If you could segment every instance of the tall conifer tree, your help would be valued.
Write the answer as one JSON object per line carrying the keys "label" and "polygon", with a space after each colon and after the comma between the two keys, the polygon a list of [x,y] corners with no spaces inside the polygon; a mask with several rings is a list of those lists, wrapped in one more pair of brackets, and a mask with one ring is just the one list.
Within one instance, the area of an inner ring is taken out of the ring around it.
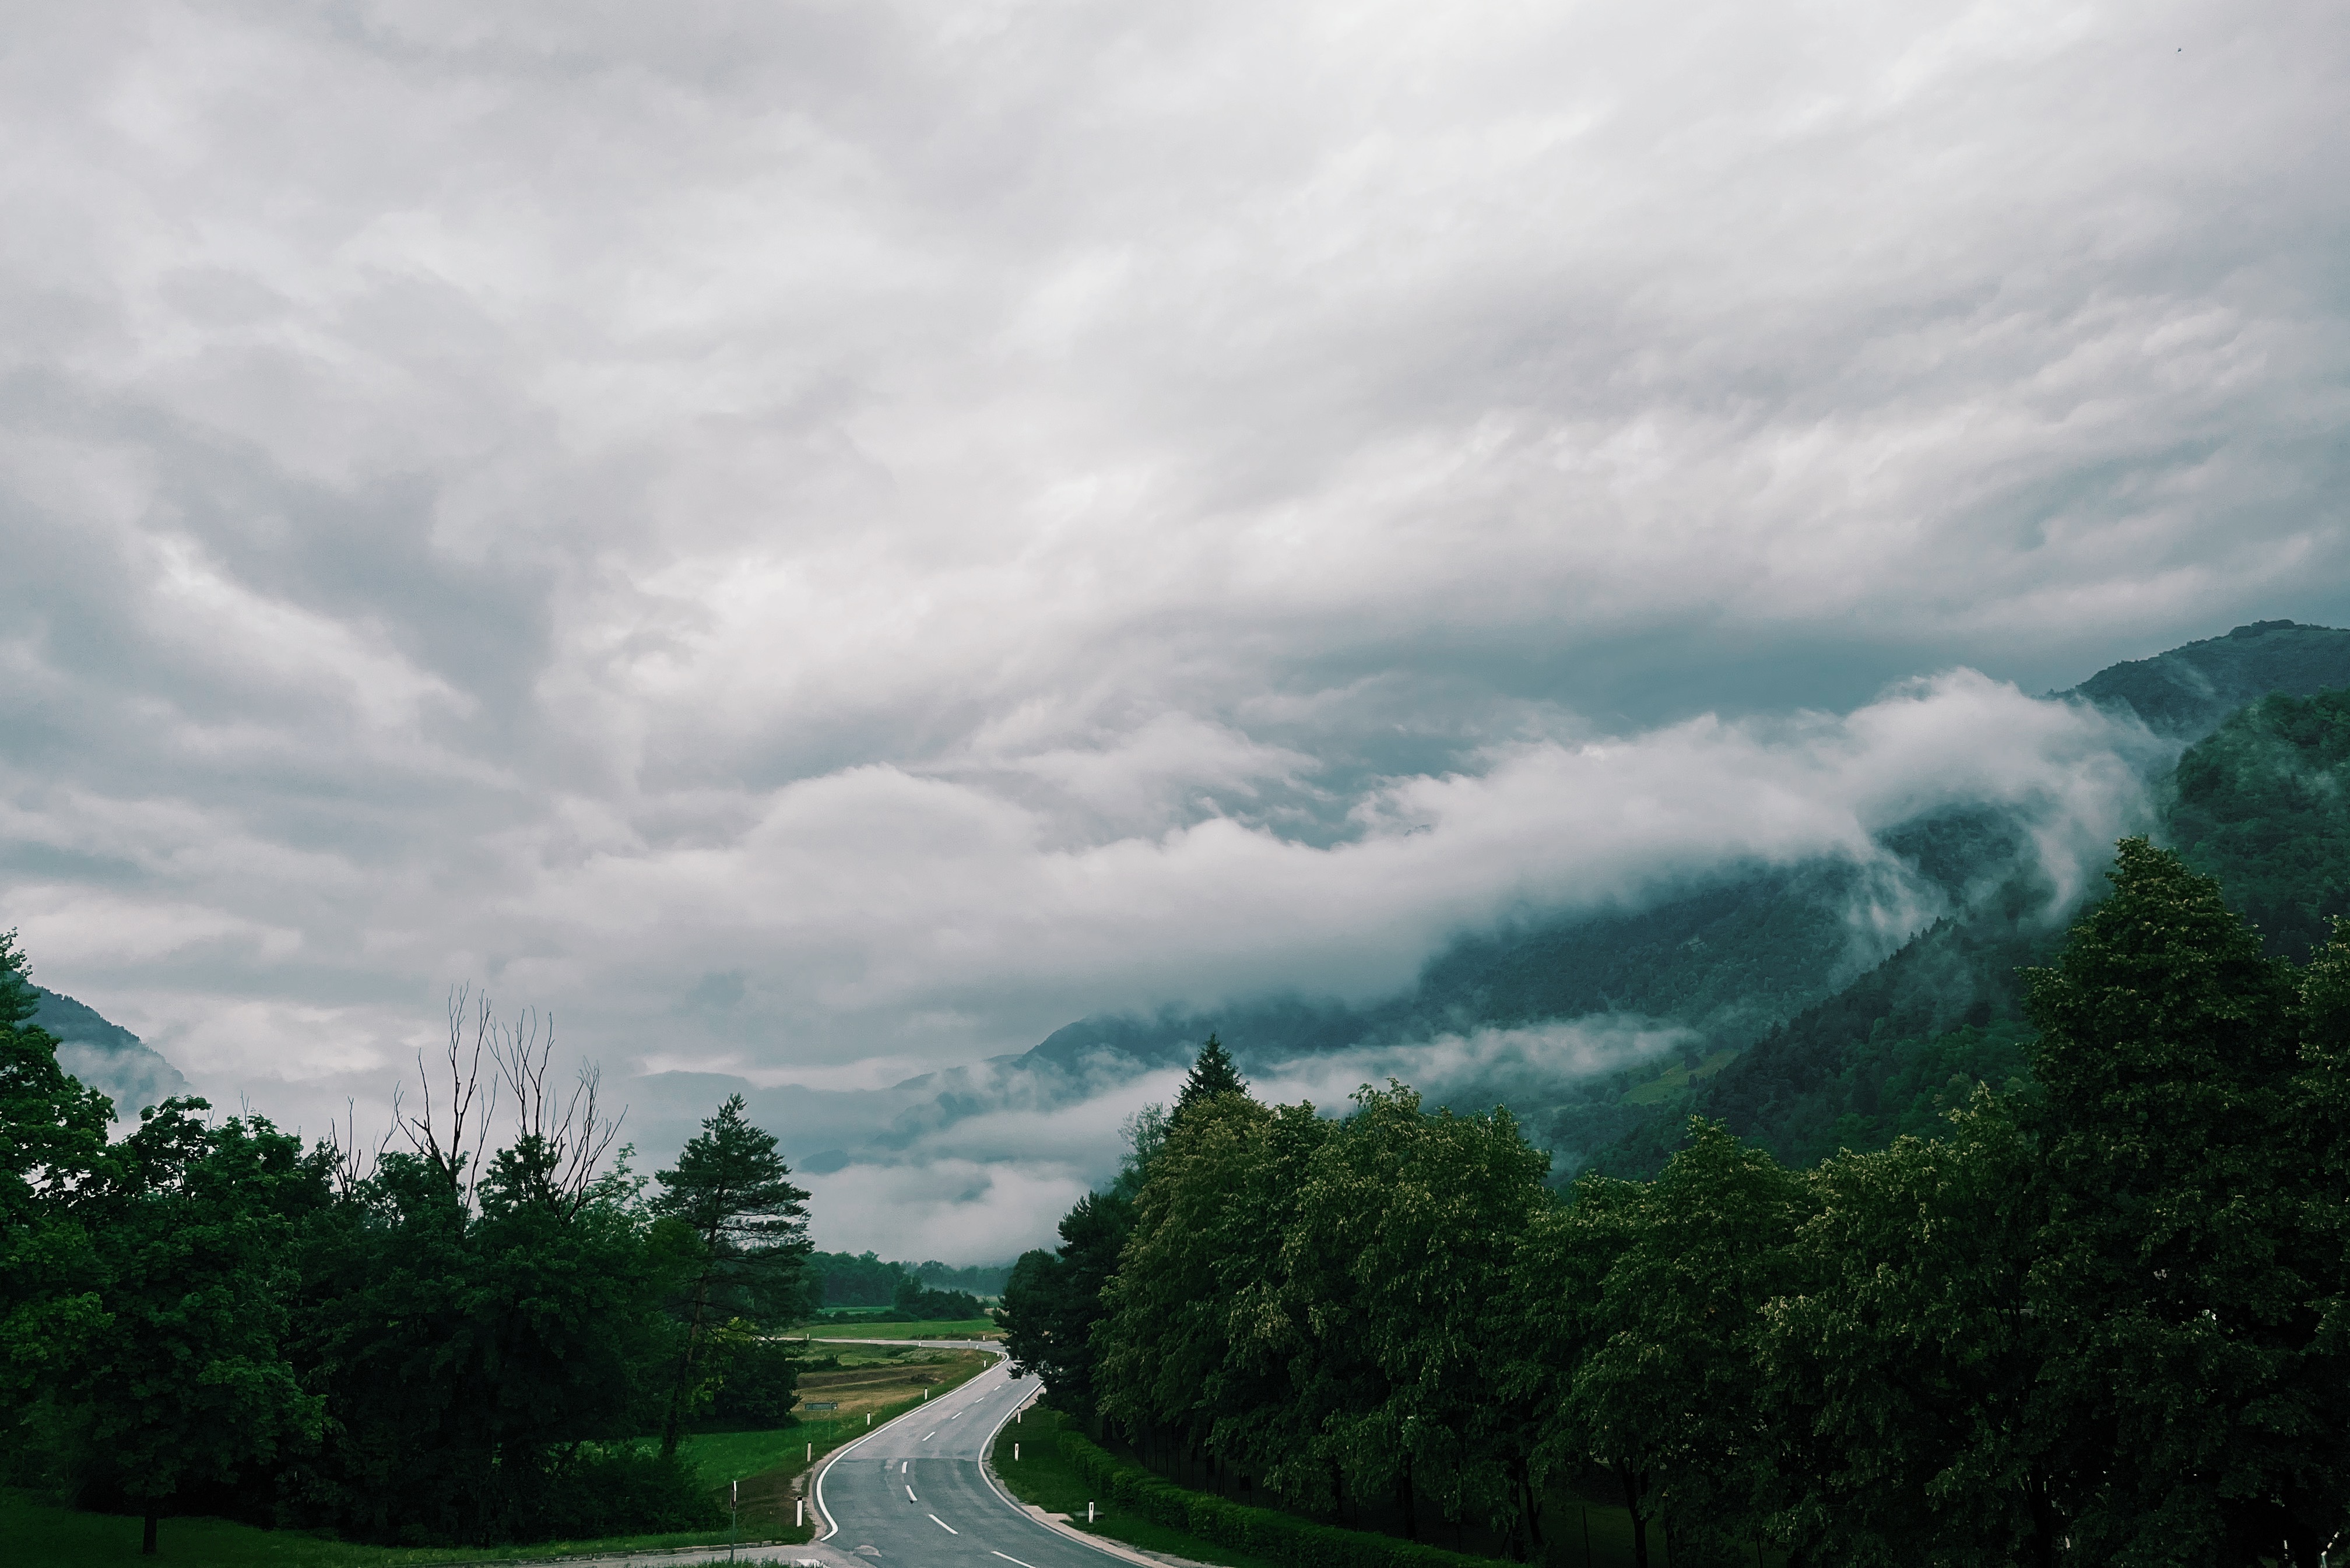
{"label": "tall conifer tree", "polygon": [[788,1182],[789,1168],[777,1151],[777,1137],[748,1123],[743,1096],[735,1094],[725,1102],[681,1152],[676,1168],[656,1173],[662,1190],[651,1202],[653,1212],[690,1228],[695,1241],[695,1268],[686,1285],[686,1340],[681,1350],[663,1427],[662,1453],[674,1454],[690,1388],[712,1325],[737,1315],[766,1320],[794,1305],[801,1264],[811,1247],[806,1236],[806,1191]]}
{"label": "tall conifer tree", "polygon": [[1246,1094],[1248,1086],[1215,1033],[1211,1032],[1177,1097],[1173,1114],[1179,1117],[1189,1108],[1224,1094]]}

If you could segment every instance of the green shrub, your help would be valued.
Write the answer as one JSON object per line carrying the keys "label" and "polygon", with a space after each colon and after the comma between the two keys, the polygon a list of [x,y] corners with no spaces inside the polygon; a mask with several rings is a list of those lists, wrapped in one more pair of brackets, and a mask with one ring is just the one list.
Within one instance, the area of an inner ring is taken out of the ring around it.
{"label": "green shrub", "polygon": [[673,1532],[717,1528],[725,1519],[712,1494],[681,1456],[664,1457],[653,1450],[625,1445],[608,1448],[587,1446],[547,1469],[536,1516],[517,1520],[516,1539],[559,1537],[587,1539],[629,1534]]}
{"label": "green shrub", "polygon": [[1088,1483],[1118,1506],[1166,1528],[1185,1531],[1202,1539],[1301,1568],[1488,1568],[1490,1560],[1366,1532],[1344,1530],[1180,1488],[1114,1456],[1076,1431],[1064,1431],[1058,1438],[1059,1449]]}

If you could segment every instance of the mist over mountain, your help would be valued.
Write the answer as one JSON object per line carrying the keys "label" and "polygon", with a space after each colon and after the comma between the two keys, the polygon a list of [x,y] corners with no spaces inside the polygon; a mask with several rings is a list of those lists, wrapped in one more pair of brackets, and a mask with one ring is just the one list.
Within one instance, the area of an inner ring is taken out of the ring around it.
{"label": "mist over mountain", "polygon": [[35,987],[39,1001],[31,1021],[58,1039],[57,1056],[61,1066],[85,1085],[103,1091],[113,1100],[119,1120],[135,1120],[139,1111],[173,1096],[192,1093],[188,1081],[173,1064],[133,1034],[73,998]]}
{"label": "mist over mountain", "polygon": [[2126,711],[2158,732],[2191,742],[2207,736],[2241,707],[2272,692],[2304,698],[2323,690],[2350,686],[2350,632],[2282,620],[2266,620],[2238,627],[2224,636],[2195,641],[2145,659],[2122,662],[2105,669],[2064,695]]}
{"label": "mist over mountain", "polygon": [[[1117,1165],[1120,1124],[1147,1101],[1165,1098],[1207,1033],[1218,1033],[1262,1095],[1335,1106],[1360,1084],[1403,1077],[1438,1104],[1512,1106],[1565,1175],[1592,1161],[1627,1172],[1654,1168],[1692,1110],[1722,1116],[1794,1158],[1912,1128],[1960,1079],[2002,1081],[2022,1064],[2016,965],[2034,960],[2088,896],[2119,832],[2193,830],[2195,855],[2290,860],[2291,842],[2242,826],[2323,795],[2339,757],[2229,713],[2270,691],[2293,696],[2350,685],[2350,631],[2271,620],[2103,670],[2072,690],[2033,700],[1965,684],[1921,684],[1838,721],[1810,715],[1742,734],[1724,771],[1735,789],[1780,790],[1804,810],[1840,792],[1854,804],[1846,830],[1715,839],[1698,854],[1648,850],[1644,872],[1617,870],[1576,908],[1524,907],[1469,929],[1366,999],[1263,991],[1227,1002],[1089,1015],[1029,1048],[872,1088],[826,1088],[699,1071],[616,1079],[633,1141],[658,1159],[724,1094],[742,1092],[815,1189],[826,1242],[859,1249],[875,1228],[902,1236],[908,1212],[920,1212],[920,1253],[993,1262],[1035,1241],[1040,1218]],[[161,1058],[76,1002],[46,1002],[99,1084],[126,1102],[182,1082]],[[2245,805],[2242,779],[2276,778],[2287,752],[2301,783]],[[2220,753],[2231,756],[2232,794],[2209,783]],[[1652,735],[1620,743],[1619,752],[1690,744]],[[2331,913],[2342,898],[2335,886],[2305,906]]]}
{"label": "mist over mountain", "polygon": [[[2002,1082],[2023,1069],[2018,965],[2039,961],[2099,881],[2107,838],[2088,873],[2048,836],[2046,817],[2014,803],[1948,803],[1891,823],[1853,851],[1783,865],[1730,863],[1667,888],[1645,907],[1518,921],[1457,940],[1393,995],[1358,1005],[1286,995],[1221,1007],[1087,1017],[1056,1031],[1027,1054],[899,1086],[920,1096],[860,1154],[827,1150],[828,1169],[960,1138],[968,1157],[983,1127],[1007,1116],[1033,1129],[1161,1093],[1213,1030],[1265,1094],[1329,1103],[1391,1072],[1420,1086],[1431,1101],[1471,1108],[1507,1103],[1553,1150],[1560,1177],[1596,1159],[1611,1169],[1645,1174],[1659,1164],[1691,1111],[1720,1116],[1792,1158],[1814,1159],[1842,1141],[1865,1147],[1931,1121],[1961,1080]],[[2119,826],[2172,838],[2179,819],[2170,774],[2183,743],[2212,736],[2247,701],[2350,686],[2350,631],[2270,620],[2106,670],[2043,702],[2095,706],[2160,742],[2129,748],[2137,812]]]}

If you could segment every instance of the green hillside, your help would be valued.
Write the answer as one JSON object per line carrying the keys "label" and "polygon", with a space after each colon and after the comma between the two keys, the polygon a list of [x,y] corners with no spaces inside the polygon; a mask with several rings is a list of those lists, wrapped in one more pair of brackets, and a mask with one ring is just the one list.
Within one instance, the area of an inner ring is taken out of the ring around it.
{"label": "green hillside", "polygon": [[[1999,1086],[2028,1076],[2019,970],[2050,961],[2064,933],[2034,917],[2041,904],[2018,886],[1963,919],[1941,922],[1843,991],[1802,1011],[1709,1079],[1617,1115],[1624,1131],[1593,1163],[1609,1173],[1645,1176],[1662,1167],[1690,1112],[1716,1117],[1790,1163],[1811,1164],[1839,1148],[1878,1149],[1904,1132],[1924,1132],[1977,1081]],[[2269,953],[2304,961],[2334,917],[2350,913],[2350,689],[2301,696],[2271,694],[2240,710],[2183,754],[2164,788],[2161,837],[2196,868],[2219,878],[2228,900],[2259,928]]]}
{"label": "green hillside", "polygon": [[2276,695],[2249,706],[2181,759],[2166,809],[2170,842],[2191,865],[2220,878],[2230,900],[2258,927],[2271,953],[2302,960],[2328,935],[2330,919],[2350,912],[2350,803],[2344,791],[2350,775],[2350,691],[2332,691],[2305,699]]}
{"label": "green hillside", "polygon": [[[1643,909],[1535,918],[1458,940],[1393,997],[1360,1007],[1282,997],[1211,1011],[1092,1017],[1056,1032],[1024,1058],[1029,1065],[1070,1068],[1103,1054],[1150,1069],[1183,1063],[1212,1030],[1250,1070],[1317,1054],[1617,1013],[1690,1029],[1685,1050],[1623,1072],[1572,1077],[1530,1070],[1444,1086],[1440,1094],[1465,1109],[1505,1102],[1554,1152],[1561,1179],[1587,1164],[1635,1175],[1657,1169],[1691,1110],[1719,1116],[1785,1158],[1811,1162],[1838,1147],[1879,1147],[1901,1132],[1929,1126],[1966,1083],[2002,1083],[2024,1070],[2016,970],[2051,951],[2071,911],[2054,910],[2025,826],[1995,807],[1949,810],[1898,825],[1878,839],[1910,897],[1946,917],[1882,962],[1857,940],[1851,911],[1872,892],[1867,872],[1845,862],[1727,868]],[[2350,815],[2333,785],[2345,741],[2333,689],[2350,688],[2350,630],[2266,620],[2098,672],[2062,697],[2128,711],[2157,732],[2193,742],[2166,798],[2164,836],[2225,883],[2280,951],[2304,952],[2326,917],[2345,909],[2345,878],[2309,871],[2338,861]],[[2255,716],[2227,716],[2274,694]]]}
{"label": "green hillside", "polygon": [[2244,705],[2272,693],[2306,697],[2323,690],[2350,687],[2350,631],[2274,619],[2236,628],[2224,636],[2193,642],[2149,658],[2110,666],[2065,694],[2132,711],[2156,732],[2191,741],[2201,739]]}

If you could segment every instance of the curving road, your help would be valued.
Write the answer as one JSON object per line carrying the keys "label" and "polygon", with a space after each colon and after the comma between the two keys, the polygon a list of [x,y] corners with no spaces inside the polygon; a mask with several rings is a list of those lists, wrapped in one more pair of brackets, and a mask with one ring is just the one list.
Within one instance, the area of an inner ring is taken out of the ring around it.
{"label": "curving road", "polygon": [[[1061,1533],[1000,1490],[983,1470],[983,1457],[996,1431],[1038,1391],[1035,1380],[1012,1378],[1007,1363],[1001,1360],[988,1371],[839,1451],[818,1473],[815,1491],[819,1514],[833,1523],[821,1541],[827,1555],[888,1568],[900,1563],[917,1568],[1100,1568],[1132,1556]],[[993,1345],[954,1346],[994,1350]]]}

